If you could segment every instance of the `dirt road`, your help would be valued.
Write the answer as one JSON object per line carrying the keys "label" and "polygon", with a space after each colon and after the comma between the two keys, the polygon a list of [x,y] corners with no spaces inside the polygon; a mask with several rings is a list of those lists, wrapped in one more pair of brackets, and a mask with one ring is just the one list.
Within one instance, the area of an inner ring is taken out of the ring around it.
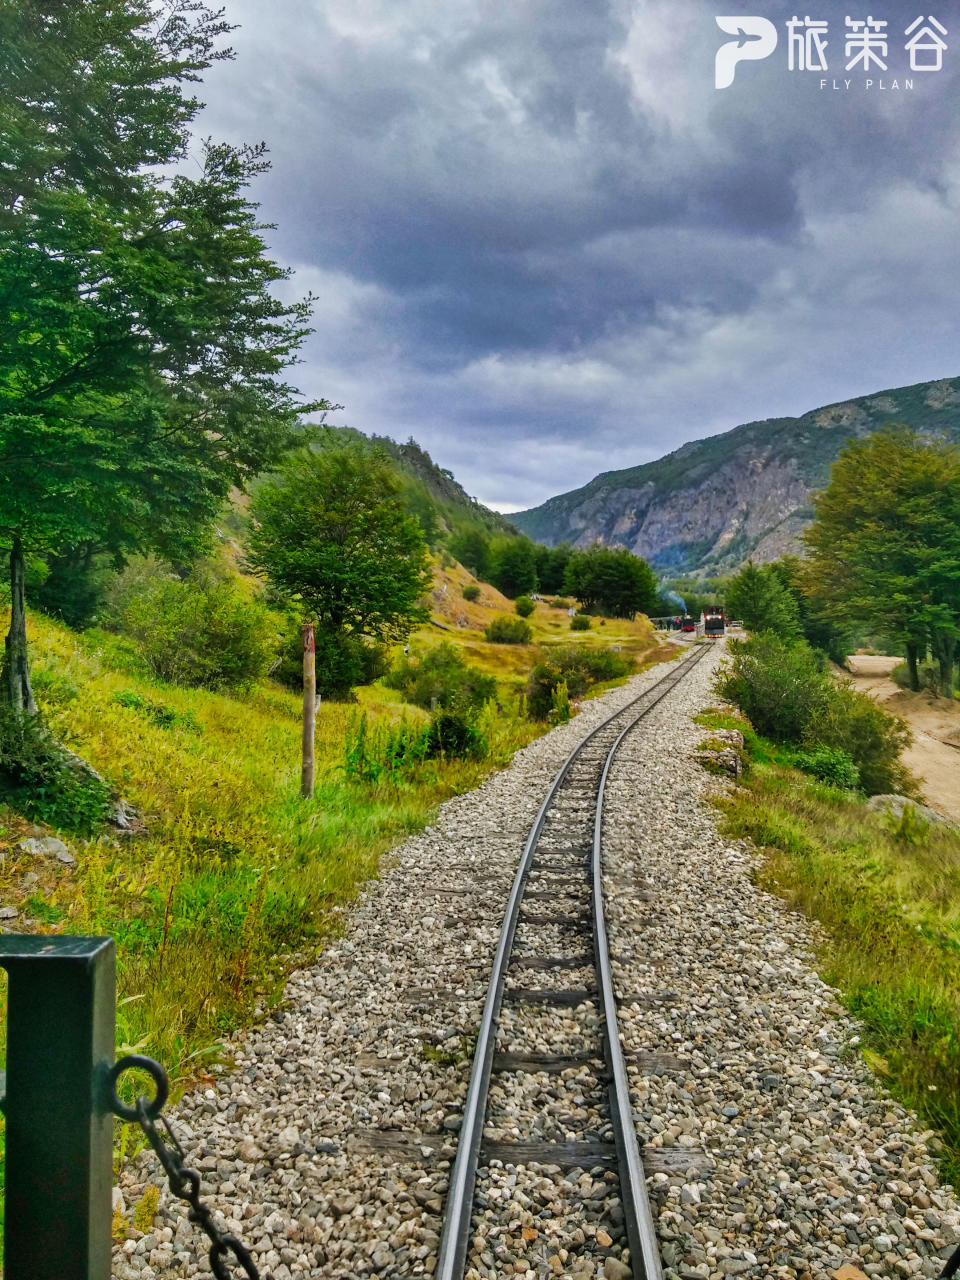
{"label": "dirt road", "polygon": [[[903,760],[921,781],[923,798],[928,805],[960,823],[960,701],[938,697],[927,691],[918,693],[902,690],[884,673],[878,672],[873,674],[851,674],[854,686],[882,703],[886,709],[904,718],[913,730],[914,744],[904,752]],[[856,660],[860,671],[871,660],[859,656]],[[888,659],[875,659],[876,664],[887,663]]]}

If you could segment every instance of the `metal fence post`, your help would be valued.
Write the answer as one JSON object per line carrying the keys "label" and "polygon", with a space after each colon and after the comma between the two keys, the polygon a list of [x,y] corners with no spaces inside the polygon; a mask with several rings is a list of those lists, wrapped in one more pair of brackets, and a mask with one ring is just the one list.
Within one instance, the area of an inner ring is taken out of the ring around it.
{"label": "metal fence post", "polygon": [[113,940],[104,938],[7,935],[0,938],[0,964],[8,973],[8,1045],[4,1112],[6,1120],[4,1264],[5,1280],[109,1280],[111,1267],[112,1116],[106,1108],[103,1085],[114,1058],[115,1022],[115,960]]}

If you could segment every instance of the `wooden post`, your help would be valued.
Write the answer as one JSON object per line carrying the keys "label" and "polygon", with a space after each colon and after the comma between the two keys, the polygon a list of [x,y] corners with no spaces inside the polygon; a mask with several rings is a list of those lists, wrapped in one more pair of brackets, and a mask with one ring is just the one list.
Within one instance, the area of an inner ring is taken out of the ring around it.
{"label": "wooden post", "polygon": [[305,623],[302,626],[303,650],[303,714],[301,795],[305,798],[312,797],[314,790],[314,779],[315,765],[314,754],[316,707],[315,633],[313,624]]}

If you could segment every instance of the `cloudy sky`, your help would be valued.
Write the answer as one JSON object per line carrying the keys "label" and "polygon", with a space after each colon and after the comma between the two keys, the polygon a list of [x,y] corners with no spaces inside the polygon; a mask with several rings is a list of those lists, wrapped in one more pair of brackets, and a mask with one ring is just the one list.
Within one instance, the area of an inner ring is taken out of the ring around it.
{"label": "cloudy sky", "polygon": [[[251,0],[224,0],[237,59],[208,71],[198,135],[269,143],[274,168],[257,185],[275,256],[294,269],[293,289],[317,294],[315,328],[297,375],[302,389],[345,405],[335,420],[367,431],[417,439],[480,500],[507,511],[536,504],[607,469],[651,460],[693,438],[892,386],[959,374],[960,211],[960,0],[922,10],[901,0],[826,0],[798,9],[768,0],[743,6],[687,0]],[[715,54],[726,39],[714,17],[745,9],[775,22],[779,45],[766,59],[740,62],[730,88],[714,88]],[[844,69],[847,18],[888,20],[887,70]],[[825,70],[788,70],[787,18],[808,15],[828,22]],[[921,13],[947,29],[942,70],[911,73],[904,31]]]}

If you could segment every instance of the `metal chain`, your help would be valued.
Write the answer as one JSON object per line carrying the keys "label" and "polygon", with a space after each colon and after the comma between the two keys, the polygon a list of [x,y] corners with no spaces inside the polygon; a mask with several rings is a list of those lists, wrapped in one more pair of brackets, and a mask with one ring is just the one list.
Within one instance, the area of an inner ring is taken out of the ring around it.
{"label": "metal chain", "polygon": [[[221,1232],[215,1222],[211,1211],[200,1199],[200,1174],[186,1166],[186,1153],[161,1112],[169,1092],[168,1078],[163,1067],[152,1059],[139,1055],[129,1055],[118,1060],[111,1069],[107,1078],[109,1109],[123,1120],[138,1123],[168,1177],[169,1185],[173,1194],[190,1205],[189,1219],[198,1225],[210,1240],[209,1262],[216,1280],[235,1280],[234,1267],[239,1264],[248,1280],[260,1280],[259,1273],[247,1248],[233,1234]],[[156,1090],[154,1098],[139,1097],[133,1107],[122,1104],[117,1095],[117,1082],[121,1074],[134,1069],[143,1070],[152,1077]],[[159,1119],[166,1136],[156,1126]]]}

